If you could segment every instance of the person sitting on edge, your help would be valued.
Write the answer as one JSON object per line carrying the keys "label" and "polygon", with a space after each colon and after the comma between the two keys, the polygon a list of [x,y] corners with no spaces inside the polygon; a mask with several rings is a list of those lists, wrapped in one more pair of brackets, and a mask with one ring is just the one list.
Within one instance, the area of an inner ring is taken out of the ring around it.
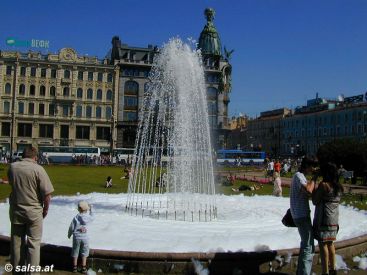
{"label": "person sitting on edge", "polygon": [[105,183],[105,188],[113,187],[112,186],[112,178],[109,176],[108,176]]}
{"label": "person sitting on edge", "polygon": [[[68,234],[68,239],[73,235],[72,251],[73,263],[73,271],[74,273],[78,272],[78,268],[77,263],[79,254],[81,255],[82,261],[82,270],[81,270],[83,274],[87,274],[86,262],[89,255],[89,241],[87,225],[94,220],[94,216],[92,210],[92,205],[89,206],[86,201],[80,201],[78,205],[78,209],[79,213],[74,217],[69,227]],[[88,216],[88,210],[90,211]]]}

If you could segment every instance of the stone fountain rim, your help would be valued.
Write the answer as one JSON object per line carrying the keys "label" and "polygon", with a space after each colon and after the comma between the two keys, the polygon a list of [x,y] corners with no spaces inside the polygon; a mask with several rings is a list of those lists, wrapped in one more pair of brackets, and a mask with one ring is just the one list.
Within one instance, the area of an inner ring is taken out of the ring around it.
{"label": "stone fountain rim", "polygon": [[[270,252],[276,252],[277,255],[286,255],[297,256],[299,253],[299,248],[291,248],[287,249],[271,250],[257,251],[211,252],[147,252],[125,251],[97,249],[90,249],[90,258],[120,259],[124,259],[158,261],[170,259],[172,261],[191,261],[192,258],[204,261],[211,260],[215,258],[219,254],[224,257],[230,258],[243,257],[243,254],[253,255],[267,254]],[[365,234],[360,236],[340,241],[335,242],[336,251],[337,250],[348,248],[363,244],[367,246],[367,234]],[[50,253],[66,254],[70,255],[71,247],[67,246],[61,246],[52,244],[42,243],[40,248]],[[4,250],[9,250],[10,244],[10,237],[2,235],[0,235],[0,252],[4,253]],[[318,247],[316,247],[316,253],[318,253]]]}

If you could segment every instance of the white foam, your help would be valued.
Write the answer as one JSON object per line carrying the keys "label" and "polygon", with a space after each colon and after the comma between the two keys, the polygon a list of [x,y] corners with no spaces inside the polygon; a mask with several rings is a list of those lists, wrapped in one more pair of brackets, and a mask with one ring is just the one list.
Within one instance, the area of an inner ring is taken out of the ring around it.
{"label": "white foam", "polygon": [[[71,247],[71,240],[67,238],[67,233],[71,220],[77,213],[77,203],[81,200],[86,200],[93,205],[95,213],[95,221],[89,226],[90,248],[127,251],[164,252],[197,252],[252,251],[261,247],[266,247],[270,249],[279,249],[299,247],[300,239],[297,229],[284,227],[281,221],[284,214],[289,207],[289,198],[285,198],[269,196],[258,196],[246,197],[240,194],[232,196],[217,195],[218,219],[211,222],[187,222],[161,219],[159,220],[140,216],[136,217],[124,212],[127,194],[110,194],[93,193],[89,194],[69,197],[63,196],[54,197],[44,224],[43,242]],[[350,207],[340,206],[340,229],[337,239],[342,240],[362,235],[367,233],[367,216],[366,211],[359,211]],[[9,204],[0,203],[0,234],[10,236],[10,224],[8,216]]]}

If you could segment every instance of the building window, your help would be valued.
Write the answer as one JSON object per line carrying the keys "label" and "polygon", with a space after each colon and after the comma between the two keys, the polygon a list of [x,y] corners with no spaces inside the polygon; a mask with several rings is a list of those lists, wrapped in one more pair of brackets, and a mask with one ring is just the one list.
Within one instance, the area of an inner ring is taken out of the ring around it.
{"label": "building window", "polygon": [[32,137],[32,124],[30,123],[18,123],[18,136],[23,137]]}
{"label": "building window", "polygon": [[70,79],[70,71],[69,70],[65,70],[64,73],[64,78],[66,79]]}
{"label": "building window", "polygon": [[10,122],[2,122],[1,133],[2,136],[10,136]]}
{"label": "building window", "polygon": [[10,114],[10,102],[8,101],[4,101],[4,113],[8,114],[9,112]]}
{"label": "building window", "polygon": [[100,106],[97,106],[96,109],[96,118],[101,118],[101,113],[102,111]]}
{"label": "building window", "polygon": [[77,91],[77,98],[83,98],[83,89],[82,88],[78,88]]}
{"label": "building window", "polygon": [[57,70],[55,69],[51,69],[51,78],[56,78],[57,76]]}
{"label": "building window", "polygon": [[12,66],[6,66],[6,75],[12,75]]}
{"label": "building window", "polygon": [[103,73],[99,72],[98,75],[98,81],[102,82],[103,80]]}
{"label": "building window", "polygon": [[31,84],[29,93],[31,96],[35,96],[35,87],[36,86],[32,85]]}
{"label": "building window", "polygon": [[111,107],[106,107],[106,119],[110,120],[112,116],[112,111]]}
{"label": "building window", "polygon": [[82,71],[78,71],[78,80],[83,80],[83,72]]}
{"label": "building window", "polygon": [[5,94],[11,94],[11,84],[10,83],[6,83],[5,86]]}
{"label": "building window", "polygon": [[53,125],[51,124],[39,124],[39,137],[46,138],[53,138]]}
{"label": "building window", "polygon": [[87,92],[87,99],[93,99],[93,90],[92,89],[88,89]]}
{"label": "building window", "polygon": [[66,139],[70,138],[69,137],[69,126],[67,125],[61,125],[60,137]]}
{"label": "building window", "polygon": [[46,92],[46,90],[45,86],[41,85],[43,86],[40,86],[40,90],[39,93],[40,91],[40,96],[45,96]]}
{"label": "building window", "polygon": [[54,116],[55,114],[55,104],[49,104],[49,116]]}
{"label": "building window", "polygon": [[110,139],[110,127],[97,127],[97,139],[100,140],[105,140],[109,141]]}
{"label": "building window", "polygon": [[106,100],[111,101],[112,101],[112,91],[110,90],[108,90],[106,94]]}
{"label": "building window", "polygon": [[64,97],[68,97],[70,95],[70,91],[69,87],[64,87],[63,90],[63,95]]}
{"label": "building window", "polygon": [[20,70],[20,75],[22,76],[26,76],[26,67],[21,67]]}
{"label": "building window", "polygon": [[44,109],[46,109],[44,107],[46,106],[42,103],[40,103],[39,106],[39,115],[44,115],[45,111]]}
{"label": "building window", "polygon": [[22,102],[18,102],[18,113],[20,114],[24,114],[24,103]]}
{"label": "building window", "polygon": [[31,77],[35,77],[36,75],[36,68],[34,67],[31,68],[31,74],[30,72]]}
{"label": "building window", "polygon": [[208,103],[208,114],[211,115],[217,115],[217,103],[212,101],[211,101],[209,102]]}
{"label": "building window", "polygon": [[24,84],[20,84],[19,86],[19,90],[18,91],[20,95],[25,95],[25,85]]}
{"label": "building window", "polygon": [[88,72],[88,79],[89,81],[93,81],[93,72]]}
{"label": "building window", "polygon": [[137,96],[138,94],[139,86],[137,82],[133,81],[127,81],[125,84],[124,90],[124,94],[135,95]]}
{"label": "building window", "polygon": [[112,82],[113,78],[112,74],[110,72],[107,77],[107,81],[110,82]]}
{"label": "building window", "polygon": [[28,114],[33,115],[34,113],[34,103],[29,103],[28,106]]}
{"label": "building window", "polygon": [[89,139],[90,133],[89,135],[90,129],[90,127],[88,126],[76,126],[76,139]]}
{"label": "building window", "polygon": [[46,76],[46,68],[42,68],[41,71],[41,77],[45,78]]}
{"label": "building window", "polygon": [[102,100],[102,91],[103,90],[99,89],[97,91],[97,100]]}
{"label": "building window", "polygon": [[91,118],[92,116],[92,107],[91,106],[87,106],[86,109],[86,116],[87,118]]}
{"label": "building window", "polygon": [[129,96],[125,96],[124,99],[124,105],[125,109],[136,109],[138,104],[138,98],[136,97]]}
{"label": "building window", "polygon": [[64,105],[62,106],[63,112],[63,116],[68,116],[69,114],[69,105]]}
{"label": "building window", "polygon": [[128,111],[124,112],[123,119],[124,117],[124,121],[137,121],[137,112],[131,112]]}
{"label": "building window", "polygon": [[76,117],[82,117],[82,106],[81,105],[77,105],[76,110]]}
{"label": "building window", "polygon": [[51,86],[50,89],[50,96],[55,97],[56,95],[56,88],[53,86]]}

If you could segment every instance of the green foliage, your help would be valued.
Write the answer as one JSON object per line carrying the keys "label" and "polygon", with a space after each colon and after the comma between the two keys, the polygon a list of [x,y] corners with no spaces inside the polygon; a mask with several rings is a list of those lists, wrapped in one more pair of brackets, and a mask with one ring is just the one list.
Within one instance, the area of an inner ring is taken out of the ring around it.
{"label": "green foliage", "polygon": [[331,162],[335,163],[338,167],[342,164],[346,170],[350,171],[354,171],[355,176],[361,176],[366,169],[367,165],[367,141],[359,141],[351,139],[337,139],[337,140],[326,143],[319,147],[317,154],[318,159],[321,165],[323,163]]}

